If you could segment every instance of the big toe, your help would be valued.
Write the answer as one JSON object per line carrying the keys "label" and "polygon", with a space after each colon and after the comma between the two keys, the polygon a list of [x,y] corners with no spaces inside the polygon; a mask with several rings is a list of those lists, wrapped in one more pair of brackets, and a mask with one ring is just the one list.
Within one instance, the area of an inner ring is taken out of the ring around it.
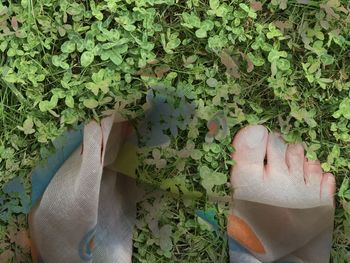
{"label": "big toe", "polygon": [[239,131],[235,137],[233,141],[233,145],[235,149],[235,151],[232,157],[237,163],[237,165],[259,165],[263,166],[266,153],[266,149],[268,136],[268,132],[266,128],[260,125],[251,125]]}

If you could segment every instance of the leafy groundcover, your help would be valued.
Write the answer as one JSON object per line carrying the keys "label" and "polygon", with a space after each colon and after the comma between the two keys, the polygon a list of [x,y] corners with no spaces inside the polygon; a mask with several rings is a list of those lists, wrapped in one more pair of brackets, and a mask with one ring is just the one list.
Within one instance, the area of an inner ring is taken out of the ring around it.
{"label": "leafy groundcover", "polygon": [[350,3],[346,0],[264,0],[260,1],[226,0],[28,0],[14,1],[0,1],[0,205],[0,262],[29,262],[26,223],[30,187],[29,172],[41,160],[45,160],[52,150],[52,141],[70,127],[83,123],[92,118],[100,120],[106,110],[115,108],[129,119],[142,119],[148,106],[155,100],[163,113],[154,117],[147,127],[151,130],[150,143],[157,144],[157,139],[169,142],[167,147],[144,147],[139,153],[141,161],[136,173],[140,180],[164,190],[169,194],[151,193],[148,201],[139,204],[138,220],[134,233],[134,262],[228,262],[227,243],[224,234],[229,192],[228,173],[230,166],[231,138],[237,130],[248,124],[264,124],[270,129],[280,131],[288,142],[304,141],[308,159],[320,159],[324,170],[334,173],[337,179],[337,203],[332,262],[350,262],[350,191],[349,180],[350,158],[350,92]]}

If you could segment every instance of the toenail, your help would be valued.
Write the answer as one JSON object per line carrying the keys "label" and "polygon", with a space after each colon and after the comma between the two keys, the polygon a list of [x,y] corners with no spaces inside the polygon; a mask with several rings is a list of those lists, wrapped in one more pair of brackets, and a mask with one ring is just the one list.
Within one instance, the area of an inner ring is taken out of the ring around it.
{"label": "toenail", "polygon": [[262,142],[266,134],[266,129],[263,127],[257,126],[247,131],[246,142],[248,147],[253,148],[254,148],[260,145]]}

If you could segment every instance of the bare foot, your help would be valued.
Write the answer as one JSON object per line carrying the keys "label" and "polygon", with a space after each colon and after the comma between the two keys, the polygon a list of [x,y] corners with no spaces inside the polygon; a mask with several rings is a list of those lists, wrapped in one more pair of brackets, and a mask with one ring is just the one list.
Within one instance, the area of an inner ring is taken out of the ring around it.
{"label": "bare foot", "polygon": [[[269,133],[265,127],[258,125],[247,127],[238,132],[234,139],[233,144],[236,150],[232,158],[237,162],[232,171],[231,180],[234,190],[234,203],[228,224],[228,232],[233,242],[247,250],[246,261],[241,258],[237,261],[231,260],[231,262],[270,262],[283,258],[294,260],[293,262],[314,262],[320,263],[329,261],[329,257],[333,224],[335,181],[333,174],[323,173],[319,161],[309,161],[305,158],[303,146],[299,144],[293,144],[287,145],[277,133]],[[231,256],[237,258],[238,252],[231,249]],[[249,253],[255,256],[249,261]]]}

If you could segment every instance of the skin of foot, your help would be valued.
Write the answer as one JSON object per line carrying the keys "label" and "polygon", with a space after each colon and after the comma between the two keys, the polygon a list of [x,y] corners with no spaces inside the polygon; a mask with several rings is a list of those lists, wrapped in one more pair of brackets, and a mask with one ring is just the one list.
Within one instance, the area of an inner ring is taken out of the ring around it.
{"label": "skin of foot", "polygon": [[[320,163],[316,161],[307,160],[304,154],[304,149],[301,143],[287,145],[278,133],[269,133],[265,127],[260,125],[251,125],[239,131],[232,142],[235,150],[232,156],[236,163],[233,167],[231,173],[231,182],[233,189],[233,204],[228,223],[228,233],[231,238],[261,262],[274,262],[281,259],[290,258],[301,259],[296,262],[313,262],[318,263],[329,262],[329,256],[333,227],[335,179],[331,173],[323,173]],[[255,261],[241,261],[242,263]],[[236,258],[240,255],[236,254]]]}

